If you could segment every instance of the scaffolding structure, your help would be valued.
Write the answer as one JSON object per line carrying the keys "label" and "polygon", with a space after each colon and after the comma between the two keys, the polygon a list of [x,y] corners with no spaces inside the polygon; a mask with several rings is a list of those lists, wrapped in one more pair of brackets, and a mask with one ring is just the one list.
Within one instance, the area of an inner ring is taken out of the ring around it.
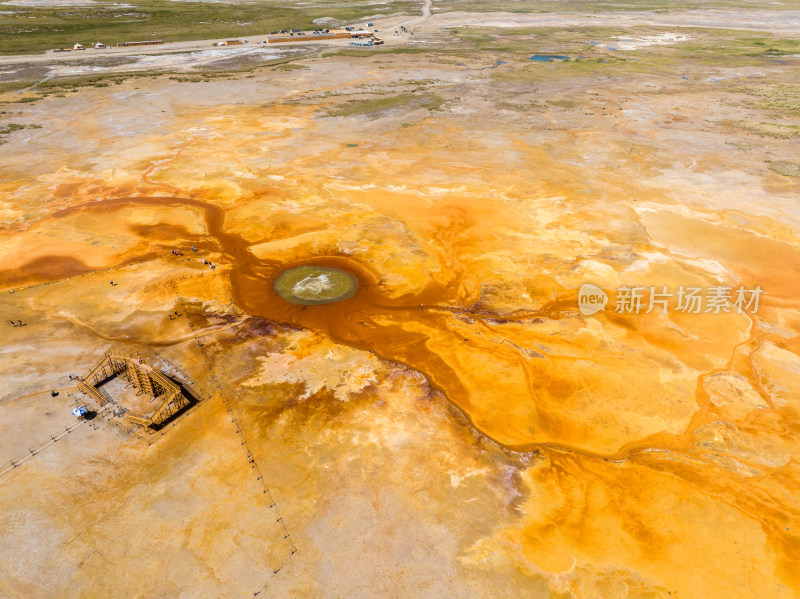
{"label": "scaffolding structure", "polygon": [[156,428],[191,402],[182,392],[182,388],[158,370],[143,362],[140,357],[124,355],[108,352],[88,376],[78,381],[78,389],[103,408],[110,400],[98,387],[116,376],[120,376],[136,388],[138,394],[145,394],[155,403],[156,408],[148,414],[125,413],[124,418],[142,427]]}

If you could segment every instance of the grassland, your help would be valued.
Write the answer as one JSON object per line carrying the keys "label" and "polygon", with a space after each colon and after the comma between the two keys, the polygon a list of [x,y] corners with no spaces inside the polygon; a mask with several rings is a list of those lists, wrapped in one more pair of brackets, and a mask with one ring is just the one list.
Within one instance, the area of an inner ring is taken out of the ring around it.
{"label": "grassland", "polygon": [[610,40],[630,33],[625,28],[597,27],[571,27],[567,28],[545,27],[511,28],[506,29],[469,27],[452,29],[453,36],[463,44],[484,52],[496,52],[525,55],[540,52],[546,53],[555,52],[568,54],[585,52],[592,49],[591,40]]}
{"label": "grassland", "polygon": [[748,132],[759,136],[763,138],[786,139],[791,139],[800,137],[800,125],[769,122],[764,121],[756,122],[742,120],[731,123],[731,125]]}
{"label": "grassland", "polygon": [[286,71],[305,70],[309,69],[306,66],[292,63],[286,63],[275,66],[275,70]]}
{"label": "grassland", "polygon": [[782,83],[766,82],[762,81],[746,82],[733,81],[727,87],[728,91],[745,94],[751,98],[745,103],[750,106],[772,111],[779,114],[796,116],[800,114],[800,83]]}
{"label": "grassland", "polygon": [[147,79],[164,77],[179,82],[203,83],[216,79],[236,78],[243,75],[253,77],[252,73],[262,69],[268,69],[289,71],[306,69],[307,67],[290,62],[304,58],[301,54],[257,63],[245,64],[236,68],[226,68],[212,65],[181,73],[166,69],[135,71],[126,71],[123,67],[120,71],[109,73],[52,78],[43,81],[23,78],[0,83],[0,95],[4,92],[25,92],[6,96],[0,101],[0,105],[32,102],[50,95],[61,97],[70,92],[76,92],[83,88],[92,87],[108,87],[121,84],[129,79]]}
{"label": "grassland", "polygon": [[[17,91],[25,90],[25,94],[9,95],[0,104],[23,103],[32,102],[50,95],[63,96],[67,93],[76,92],[83,88],[92,87],[108,87],[121,84],[125,81],[132,78],[153,78],[166,76],[171,74],[167,71],[137,71],[124,73],[113,73],[52,79],[40,82],[21,80],[3,83],[0,87],[0,92]],[[223,76],[226,74],[201,74],[205,77]]]}
{"label": "grassland", "polygon": [[783,38],[776,36],[755,36],[750,32],[746,32],[735,30],[699,30],[690,33],[695,39],[681,44],[681,51],[692,60],[708,66],[714,66],[718,65],[727,67],[740,66],[763,63],[771,63],[782,56],[800,53],[800,39]]}
{"label": "grassland", "polygon": [[800,178],[800,164],[787,161],[774,161],[769,164],[769,168],[773,171],[781,175]]}
{"label": "grassland", "polygon": [[0,125],[0,145],[7,143],[9,137],[12,133],[28,129],[38,129],[42,127],[40,125],[30,124],[9,123],[5,125]]}
{"label": "grassland", "polygon": [[[732,30],[680,29],[690,40],[667,45],[642,46],[634,50],[609,50],[603,47],[633,34],[621,28],[573,27],[568,29],[549,28],[506,30],[467,28],[453,31],[462,47],[469,47],[484,53],[489,52],[515,66],[498,70],[493,76],[496,80],[518,83],[588,76],[613,76],[632,73],[678,75],[692,69],[723,68],[772,65],[783,56],[800,54],[800,40],[775,36],[754,36],[751,32]],[[757,91],[753,87],[748,93],[761,96],[761,107],[785,111],[799,109],[796,85],[788,83],[765,94],[763,89]],[[572,60],[555,63],[528,63],[527,58],[534,54],[552,54],[570,55]],[[651,35],[674,31],[666,28],[637,28],[636,36]]]}
{"label": "grassland", "polygon": [[[491,73],[494,81],[518,84],[565,80],[584,77],[616,78],[639,74],[643,76],[662,75],[673,81],[688,73],[693,73],[692,85],[708,83],[709,69],[722,69],[746,67],[772,67],[784,56],[800,53],[800,40],[766,34],[756,35],[749,31],[696,28],[681,28],[679,33],[688,36],[688,40],[666,45],[642,46],[633,50],[610,51],[604,47],[627,37],[674,33],[674,28],[637,27],[635,33],[623,27],[550,27],[505,29],[472,27],[450,29],[450,41],[432,46],[406,46],[364,49],[345,49],[330,53],[340,56],[369,57],[381,54],[427,54],[432,62],[479,56],[506,63]],[[745,103],[755,107],[772,110],[785,116],[800,114],[800,86],[788,79],[783,83],[766,85],[761,81],[752,84],[733,81],[720,81],[720,87],[752,96]],[[549,63],[531,62],[528,58],[534,54],[562,54],[570,56],[572,60]],[[667,88],[651,93],[669,93]]]}
{"label": "grassland", "polygon": [[[355,21],[376,14],[376,7],[363,0],[359,2],[294,5],[274,2],[238,4],[160,0],[134,0],[123,4],[94,4],[90,6],[56,6],[24,7],[0,3],[0,54],[13,54],[38,52],[61,47],[70,47],[77,42],[88,44],[100,41],[106,44],[143,39],[162,39],[166,41],[175,41],[255,35],[292,27],[314,29],[313,20],[322,17],[329,17],[345,22]],[[392,11],[418,12],[418,2],[406,0],[396,0],[390,6]]]}
{"label": "grassland", "polygon": [[[440,12],[451,11],[489,12],[497,11],[521,13],[583,12],[587,13],[656,11],[718,9],[751,9],[760,7],[759,3],[748,0],[632,0],[613,2],[594,2],[590,0],[566,0],[527,2],[521,2],[513,0],[442,0],[434,5]],[[769,10],[789,10],[797,8],[797,3],[791,0],[785,0],[770,3]]]}

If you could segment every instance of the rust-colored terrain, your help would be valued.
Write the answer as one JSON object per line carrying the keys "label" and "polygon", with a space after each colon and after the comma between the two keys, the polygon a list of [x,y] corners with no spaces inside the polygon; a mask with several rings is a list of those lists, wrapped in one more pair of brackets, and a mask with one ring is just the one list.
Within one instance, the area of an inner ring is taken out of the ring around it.
{"label": "rust-colored terrain", "polygon": [[[3,121],[40,125],[7,134],[0,172],[0,597],[241,597],[256,593],[277,597],[795,597],[800,595],[800,298],[797,75],[800,59],[734,53],[753,33],[683,28],[687,41],[658,26],[510,30],[494,15],[490,29],[457,29],[453,12],[419,26],[430,52],[345,52],[197,83],[153,76],[16,102],[26,94],[4,93]],[[106,413],[72,430],[75,402],[88,404],[69,377],[88,373],[108,351],[135,355],[192,387],[199,401],[158,432],[137,431]],[[667,310],[616,311],[622,287],[763,289],[758,309],[680,312],[673,296]],[[359,279],[355,297],[329,305],[295,306],[275,295],[274,280],[285,268],[308,264],[345,269]],[[589,317],[578,310],[578,289],[589,282],[609,293],[607,309]],[[584,61],[528,61],[532,53],[579,53]],[[621,36],[642,41],[621,55],[604,47]],[[792,38],[764,31],[773,47]]]}

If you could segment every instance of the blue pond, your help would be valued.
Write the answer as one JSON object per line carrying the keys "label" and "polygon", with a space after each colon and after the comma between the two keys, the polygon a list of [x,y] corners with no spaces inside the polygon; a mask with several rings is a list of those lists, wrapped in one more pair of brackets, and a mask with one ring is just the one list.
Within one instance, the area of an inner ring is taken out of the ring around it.
{"label": "blue pond", "polygon": [[552,62],[558,60],[567,60],[571,58],[569,56],[559,55],[535,54],[529,58],[529,60],[541,62]]}

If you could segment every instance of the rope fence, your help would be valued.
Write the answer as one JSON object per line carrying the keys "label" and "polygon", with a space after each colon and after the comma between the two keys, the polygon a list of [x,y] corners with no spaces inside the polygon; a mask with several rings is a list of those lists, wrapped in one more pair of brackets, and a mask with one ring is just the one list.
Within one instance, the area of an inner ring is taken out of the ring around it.
{"label": "rope fence", "polygon": [[[293,555],[297,552],[297,548],[293,541],[282,516],[262,473],[248,442],[241,419],[237,410],[229,399],[222,385],[216,376],[212,362],[196,328],[187,316],[186,320],[187,324],[194,335],[195,342],[207,366],[207,370],[212,383],[223,403],[239,438],[242,446],[245,450],[248,464],[251,470],[253,470],[257,480],[262,488],[262,494],[268,502],[269,509],[273,510],[275,521],[281,527],[283,538],[288,544],[291,550],[280,564],[274,569],[261,586],[254,591],[254,596],[259,595],[269,583],[278,573]],[[176,282],[181,279],[176,279],[173,283],[177,300],[183,307],[184,314],[187,314],[184,299],[180,295]]]}
{"label": "rope fence", "polygon": [[[66,426],[51,435],[46,439],[28,448],[28,452],[20,457],[11,460],[9,465],[0,470],[0,477],[12,471],[71,433],[81,427],[87,424],[95,430],[99,429],[90,420],[83,418],[70,425]],[[105,416],[109,409],[105,409],[95,413],[97,418]],[[76,404],[81,403],[76,400]]]}
{"label": "rope fence", "polygon": [[[178,302],[186,316],[186,322],[193,335],[194,340],[206,364],[209,377],[229,416],[244,450],[248,465],[262,489],[262,494],[272,513],[290,550],[277,567],[273,568],[262,584],[253,592],[253,596],[258,596],[298,550],[294,542],[260,468],[251,449],[238,411],[231,401],[217,377],[210,358],[201,340],[201,335],[188,317],[185,299],[180,296],[177,282],[201,277],[212,269],[196,274],[188,274],[170,281]],[[0,477],[12,471],[87,423],[97,431],[98,427],[89,420],[84,418],[50,435],[48,439],[29,447],[25,454],[15,459],[0,470]],[[152,256],[124,264],[83,273],[51,281],[47,281],[0,291],[9,295],[20,291],[47,286],[70,280],[111,271],[152,261]],[[180,374],[181,382],[200,401],[211,399],[213,395],[204,389],[190,384],[191,378],[159,353],[147,348],[164,363],[168,364],[171,370]],[[148,437],[143,436],[138,427],[129,428],[121,425],[114,419],[108,419],[116,428],[124,430],[126,434],[134,434],[149,445],[165,434],[167,426],[175,427],[182,414],[161,430],[161,435],[156,435],[157,431],[151,431]],[[116,408],[115,404],[111,403],[96,413],[96,418],[105,417]],[[227,305],[233,305],[233,299],[223,295],[221,299],[229,299]],[[76,405],[81,402],[76,398]]]}

